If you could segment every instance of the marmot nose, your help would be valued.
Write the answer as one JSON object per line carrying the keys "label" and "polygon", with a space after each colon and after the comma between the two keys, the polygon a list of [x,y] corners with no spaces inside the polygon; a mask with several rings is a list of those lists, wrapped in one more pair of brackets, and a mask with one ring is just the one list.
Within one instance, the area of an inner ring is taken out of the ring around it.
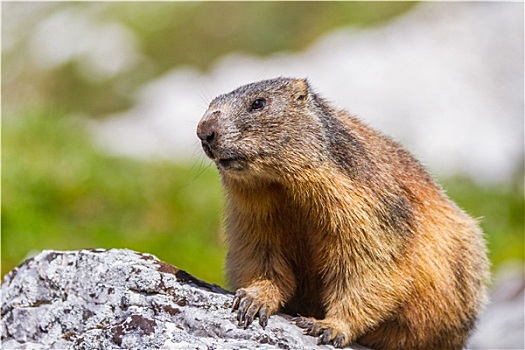
{"label": "marmot nose", "polygon": [[197,130],[197,136],[201,139],[202,143],[212,147],[216,143],[218,135],[218,116],[220,113],[219,111],[215,111],[211,113],[206,115],[205,115],[198,125]]}

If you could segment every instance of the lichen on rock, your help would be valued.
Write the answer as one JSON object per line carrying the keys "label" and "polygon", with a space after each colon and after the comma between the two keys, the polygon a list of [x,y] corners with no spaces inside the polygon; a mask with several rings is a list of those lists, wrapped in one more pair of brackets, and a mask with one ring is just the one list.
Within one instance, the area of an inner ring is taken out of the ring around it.
{"label": "lichen on rock", "polygon": [[237,326],[235,314],[231,313],[232,294],[216,285],[206,283],[171,265],[162,262],[152,255],[121,249],[94,249],[75,251],[45,251],[26,261],[6,275],[2,284],[1,330],[2,348],[7,349],[204,349],[239,349],[243,348],[274,349],[326,349],[332,346],[317,346],[315,338],[307,336],[284,315],[273,315],[264,331],[257,323],[245,330]]}

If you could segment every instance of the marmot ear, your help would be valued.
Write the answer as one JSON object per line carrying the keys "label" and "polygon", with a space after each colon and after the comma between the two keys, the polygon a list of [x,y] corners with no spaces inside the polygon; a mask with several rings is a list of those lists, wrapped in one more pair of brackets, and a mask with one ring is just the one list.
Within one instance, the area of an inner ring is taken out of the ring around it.
{"label": "marmot ear", "polygon": [[309,85],[307,79],[295,79],[293,82],[293,89],[294,99],[297,101],[302,101],[306,100],[309,94]]}

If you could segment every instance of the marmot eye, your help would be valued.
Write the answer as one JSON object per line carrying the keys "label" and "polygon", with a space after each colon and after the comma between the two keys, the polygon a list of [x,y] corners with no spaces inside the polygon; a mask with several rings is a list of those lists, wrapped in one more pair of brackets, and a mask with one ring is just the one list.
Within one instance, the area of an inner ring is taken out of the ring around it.
{"label": "marmot eye", "polygon": [[263,98],[259,98],[255,100],[254,100],[251,105],[251,110],[259,110],[265,107],[266,105],[266,100]]}

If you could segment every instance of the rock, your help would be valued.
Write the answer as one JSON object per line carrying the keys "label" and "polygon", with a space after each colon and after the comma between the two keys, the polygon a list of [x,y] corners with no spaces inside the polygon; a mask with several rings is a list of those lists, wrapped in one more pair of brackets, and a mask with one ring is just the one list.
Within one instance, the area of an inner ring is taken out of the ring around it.
{"label": "rock", "polygon": [[[303,334],[301,330],[292,323],[289,316],[279,314],[271,317],[265,330],[257,324],[253,324],[245,330],[237,326],[235,316],[231,311],[232,294],[218,286],[206,283],[173,266],[160,261],[154,256],[121,249],[104,250],[96,249],[76,251],[45,251],[23,263],[5,276],[2,286],[1,327],[2,349],[224,349],[328,349],[332,346],[317,346],[315,338]],[[356,344],[353,349],[365,349]]]}
{"label": "rock", "polygon": [[503,265],[495,275],[491,293],[490,302],[487,308],[482,314],[478,323],[476,332],[470,340],[468,349],[525,349],[525,270],[522,261],[514,262],[510,261]]}

